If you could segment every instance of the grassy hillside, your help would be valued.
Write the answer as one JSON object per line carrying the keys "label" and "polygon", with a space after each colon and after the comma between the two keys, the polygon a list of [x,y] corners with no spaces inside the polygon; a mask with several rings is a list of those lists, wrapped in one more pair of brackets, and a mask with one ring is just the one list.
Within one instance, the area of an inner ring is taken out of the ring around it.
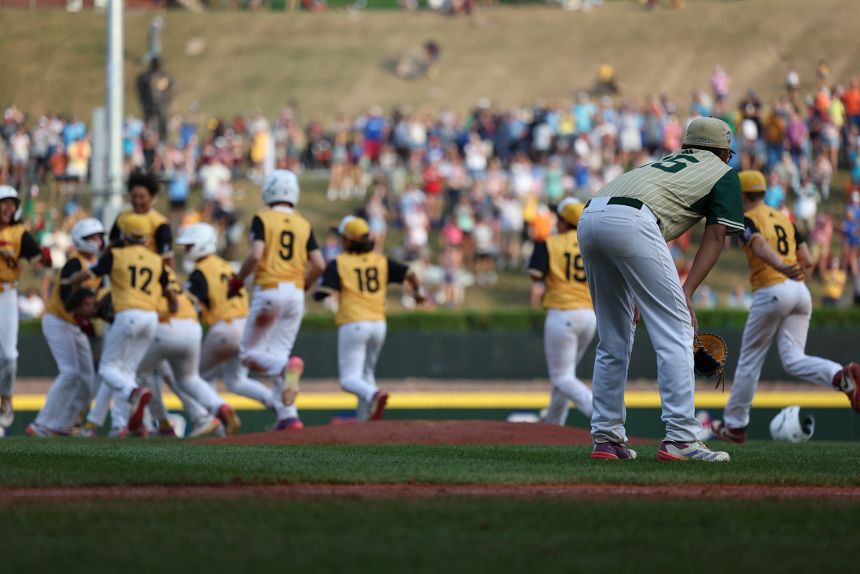
{"label": "grassy hillside", "polygon": [[[860,50],[855,35],[855,0],[747,0],[743,1],[691,0],[685,10],[645,12],[636,2],[611,2],[589,14],[564,12],[556,7],[508,7],[485,10],[471,18],[451,18],[431,13],[373,12],[354,14],[342,10],[326,14],[236,13],[202,14],[168,13],[164,39],[166,62],[181,86],[175,110],[182,111],[196,99],[208,113],[232,113],[258,107],[271,114],[290,100],[308,114],[357,110],[373,104],[464,108],[482,96],[490,96],[504,103],[524,103],[541,96],[569,96],[573,91],[590,86],[601,60],[613,64],[625,92],[638,95],[664,91],[685,103],[691,86],[706,86],[714,64],[724,64],[733,78],[736,91],[752,85],[766,97],[780,92],[787,65],[796,64],[807,87],[814,79],[814,65],[826,58],[836,79],[855,72]],[[104,15],[96,13],[69,14],[58,11],[33,13],[0,10],[0,78],[0,103],[14,102],[33,113],[54,108],[86,116],[103,100]],[[442,45],[442,74],[437,80],[401,81],[389,71],[396,57],[432,37]],[[140,69],[150,15],[131,13],[126,18],[126,76],[129,110],[138,110],[131,86]],[[203,47],[197,56],[186,51],[191,42]]]}

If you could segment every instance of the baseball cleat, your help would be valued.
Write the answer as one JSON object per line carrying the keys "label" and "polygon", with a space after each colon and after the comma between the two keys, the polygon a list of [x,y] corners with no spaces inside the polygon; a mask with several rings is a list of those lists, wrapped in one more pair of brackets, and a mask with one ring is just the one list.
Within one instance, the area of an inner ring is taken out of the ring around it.
{"label": "baseball cleat", "polygon": [[727,426],[720,420],[711,421],[710,430],[715,438],[734,444],[744,444],[747,440],[747,432],[746,428],[731,428]]}
{"label": "baseball cleat", "polygon": [[223,432],[224,426],[219,418],[209,416],[205,416],[195,420],[190,434],[190,438],[196,438],[213,435],[218,435],[219,431]]}
{"label": "baseball cleat", "polygon": [[636,459],[637,455],[636,451],[627,447],[626,444],[610,442],[594,442],[593,450],[589,458],[600,460],[629,460]]}
{"label": "baseball cleat", "polygon": [[25,436],[48,438],[58,436],[63,436],[63,434],[51,430],[43,427],[34,422],[27,425],[25,429]]}
{"label": "baseball cleat", "polygon": [[842,371],[838,372],[834,377],[833,382],[833,386],[838,390],[845,393],[848,398],[852,408],[856,412],[860,413],[860,365],[852,362],[845,366]]}
{"label": "baseball cleat", "polygon": [[282,400],[285,406],[289,406],[293,405],[299,392],[299,387],[300,381],[304,368],[304,362],[299,356],[292,356],[288,362],[284,374],[284,389],[282,392]]}
{"label": "baseball cleat", "polygon": [[274,431],[296,430],[304,429],[304,426],[300,419],[296,417],[290,417],[278,421],[275,426]]}
{"label": "baseball cleat", "polygon": [[14,421],[14,413],[12,405],[12,400],[11,396],[5,396],[0,399],[0,427],[4,427],[9,428]]}
{"label": "baseball cleat", "polygon": [[129,420],[127,425],[130,432],[134,433],[140,429],[143,425],[145,409],[152,397],[151,391],[141,387],[137,387],[131,393],[129,398],[130,408]]}
{"label": "baseball cleat", "polygon": [[235,435],[239,433],[241,426],[241,422],[235,411],[230,404],[224,403],[219,408],[216,416],[223,424],[226,430],[227,435]]}
{"label": "baseball cleat", "polygon": [[377,390],[370,402],[368,410],[368,420],[374,421],[382,420],[389,396],[388,393],[382,390]]}
{"label": "baseball cleat", "polygon": [[701,442],[697,441],[688,443],[671,441],[663,441],[660,448],[657,453],[658,461],[664,462],[671,461],[684,461],[688,460],[692,461],[713,462],[730,462],[730,457],[728,453],[719,451],[712,451]]}

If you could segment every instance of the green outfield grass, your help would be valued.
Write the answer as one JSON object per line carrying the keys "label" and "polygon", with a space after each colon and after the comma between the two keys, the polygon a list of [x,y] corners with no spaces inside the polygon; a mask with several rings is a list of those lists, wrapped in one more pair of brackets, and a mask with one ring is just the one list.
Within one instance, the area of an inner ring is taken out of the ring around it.
{"label": "green outfield grass", "polygon": [[550,572],[694,572],[775,571],[849,571],[856,543],[854,526],[860,517],[860,504],[837,501],[727,501],[532,499],[468,499],[443,497],[430,500],[191,500],[47,502],[1,505],[4,532],[0,544],[4,572],[61,571],[65,574],[107,572],[345,572],[461,572],[465,573]]}
{"label": "green outfield grass", "polygon": [[584,483],[662,484],[698,483],[860,486],[860,445],[848,443],[821,443],[794,445],[755,442],[742,447],[727,447],[734,459],[730,465],[663,464],[656,462],[657,443],[637,447],[641,460],[613,464],[589,460],[589,447],[511,446],[253,446],[199,445],[178,441],[107,441],[11,439],[0,441],[0,486],[106,485],[129,484],[326,483],[454,483],[469,484]]}

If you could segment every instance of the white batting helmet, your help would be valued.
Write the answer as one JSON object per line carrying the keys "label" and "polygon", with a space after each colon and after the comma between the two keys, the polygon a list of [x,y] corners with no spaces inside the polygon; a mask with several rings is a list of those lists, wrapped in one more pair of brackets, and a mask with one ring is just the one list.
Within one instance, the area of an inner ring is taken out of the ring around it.
{"label": "white batting helmet", "polygon": [[298,203],[300,191],[298,180],[295,174],[288,170],[280,169],[274,171],[267,176],[262,187],[262,200],[264,204],[269,205],[278,202],[289,202],[295,207]]}
{"label": "white batting helmet", "polygon": [[0,200],[9,198],[13,199],[20,204],[20,198],[18,193],[16,189],[8,185],[0,185]]}
{"label": "white batting helmet", "polygon": [[98,219],[92,218],[87,218],[79,221],[74,225],[71,231],[71,235],[74,246],[78,252],[88,254],[94,254],[98,253],[100,249],[100,245],[88,239],[86,239],[94,235],[103,235],[105,231],[103,224]]}
{"label": "white batting helmet", "polygon": [[800,407],[796,405],[784,408],[770,423],[770,432],[773,439],[777,441],[786,441],[794,443],[804,442],[810,439],[813,435],[815,422],[812,416],[808,415],[801,420],[800,413]]}
{"label": "white batting helmet", "polygon": [[215,229],[212,225],[205,223],[196,223],[180,229],[179,235],[175,242],[177,245],[192,246],[187,255],[191,260],[196,261],[204,257],[215,253],[217,250],[218,237]]}

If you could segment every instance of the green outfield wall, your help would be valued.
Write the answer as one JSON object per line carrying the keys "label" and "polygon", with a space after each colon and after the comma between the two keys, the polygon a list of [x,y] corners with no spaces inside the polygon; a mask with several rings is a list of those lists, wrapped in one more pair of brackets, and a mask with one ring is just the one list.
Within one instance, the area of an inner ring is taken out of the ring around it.
{"label": "green outfield wall", "polygon": [[[377,376],[381,378],[400,378],[471,379],[480,380],[533,379],[546,377],[542,336],[543,313],[531,311],[511,311],[495,313],[444,312],[400,314],[390,317],[387,340],[378,365]],[[860,313],[854,310],[822,310],[816,312],[807,342],[807,353],[826,357],[841,363],[860,359]],[[337,377],[336,333],[331,315],[308,315],[305,320],[294,351],[305,359],[307,378]],[[38,323],[22,324],[19,340],[20,355],[18,373],[19,377],[50,377],[56,375],[56,368]],[[727,378],[732,379],[740,348],[745,313],[721,312],[699,313],[700,330],[715,332],[724,337],[728,345]],[[630,378],[655,379],[657,374],[656,361],[646,328],[639,326],[630,366]],[[775,344],[767,357],[762,373],[762,380],[788,380],[781,367]],[[591,377],[594,354],[593,342],[578,370],[578,376],[587,379]]]}

